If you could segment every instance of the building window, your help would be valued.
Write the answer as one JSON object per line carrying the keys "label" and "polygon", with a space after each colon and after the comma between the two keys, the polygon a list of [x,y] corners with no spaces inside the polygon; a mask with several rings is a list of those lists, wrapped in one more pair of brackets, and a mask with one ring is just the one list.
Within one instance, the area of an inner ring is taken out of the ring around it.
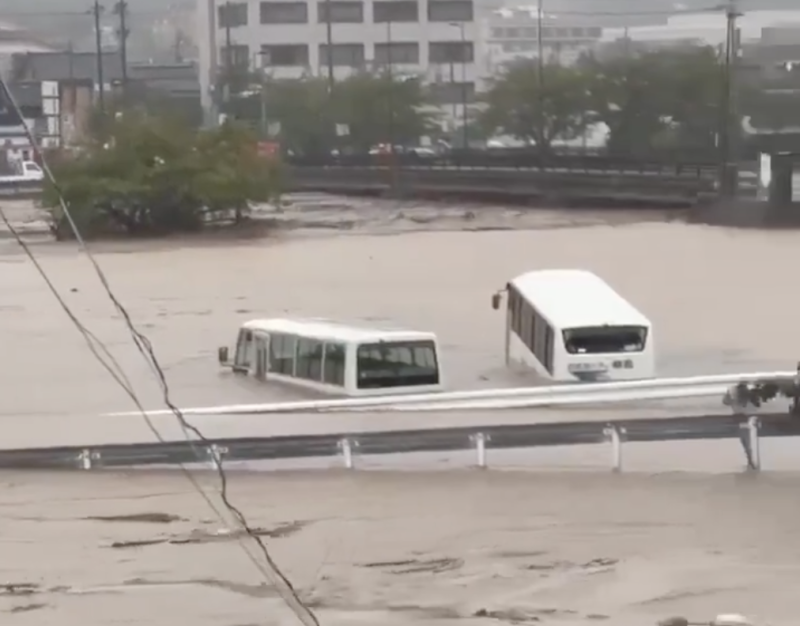
{"label": "building window", "polygon": [[329,60],[329,56],[328,52],[329,48],[327,44],[321,44],[319,47],[319,62],[320,66],[328,66],[331,60],[334,66],[355,67],[363,67],[365,64],[365,49],[363,44],[334,44],[332,47],[332,59]]}
{"label": "building window", "polygon": [[438,82],[430,85],[430,92],[433,102],[440,104],[459,104],[464,102],[471,103],[475,101],[476,93],[475,83],[471,82]]}
{"label": "building window", "polygon": [[250,57],[249,46],[240,44],[236,44],[228,47],[223,46],[220,50],[220,57],[222,65],[225,67],[229,64],[234,67],[245,68],[249,67],[250,61]]}
{"label": "building window", "polygon": [[217,22],[219,28],[234,28],[247,25],[248,21],[248,4],[245,2],[227,2],[217,8]]}
{"label": "building window", "polygon": [[274,67],[309,67],[309,52],[308,45],[304,44],[286,44],[284,45],[261,45],[261,54],[265,66]]}
{"label": "building window", "polygon": [[472,0],[428,0],[428,21],[433,22],[472,22],[474,18],[474,6]]}
{"label": "building window", "polygon": [[303,24],[308,23],[308,5],[304,2],[260,2],[260,24]]}
{"label": "building window", "polygon": [[452,41],[454,42],[431,42],[429,45],[429,63],[470,63],[474,61],[474,47],[472,42]]}
{"label": "building window", "polygon": [[375,45],[374,54],[375,63],[379,65],[396,64],[419,64],[420,58],[419,44],[415,42],[392,42],[390,43],[381,43]]}
{"label": "building window", "polygon": [[373,3],[373,23],[384,23],[419,22],[419,4],[414,0],[380,0]]}
{"label": "building window", "polygon": [[328,11],[330,11],[330,19],[331,23],[364,23],[364,5],[361,1],[329,0],[324,0],[317,3],[317,9],[318,21],[321,23],[327,23],[328,19]]}

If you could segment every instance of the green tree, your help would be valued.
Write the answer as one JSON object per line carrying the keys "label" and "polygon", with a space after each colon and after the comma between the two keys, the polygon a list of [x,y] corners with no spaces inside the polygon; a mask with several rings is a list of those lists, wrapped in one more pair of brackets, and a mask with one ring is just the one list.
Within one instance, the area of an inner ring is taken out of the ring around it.
{"label": "green tree", "polygon": [[278,137],[283,149],[298,154],[313,154],[329,152],[334,133],[329,110],[328,82],[320,78],[310,77],[299,80],[269,80],[263,83],[264,92],[258,96],[259,104],[259,126],[277,124],[280,129]]}
{"label": "green tree", "polygon": [[607,147],[610,152],[625,154],[650,151],[655,137],[668,129],[664,104],[669,88],[663,71],[660,54],[645,54],[611,59],[603,62],[588,58],[582,66],[592,77],[590,84],[590,106],[597,120],[608,126],[609,134]]}
{"label": "green tree", "polygon": [[241,221],[247,214],[249,202],[270,200],[280,191],[279,165],[258,156],[256,139],[248,129],[231,122],[211,131],[197,131],[166,118],[154,117],[128,110],[107,121],[104,136],[93,139],[74,154],[59,154],[52,164],[58,188],[46,185],[43,198],[45,206],[50,208],[53,231],[59,239],[70,238],[71,232],[61,209],[59,194],[65,200],[77,225],[86,237],[114,235],[153,236],[200,230],[221,221]]}
{"label": "green tree", "polygon": [[716,144],[716,139],[723,121],[723,97],[726,84],[725,75],[716,50],[709,46],[705,46],[676,51],[664,58],[664,81],[667,85],[666,113],[674,130],[674,144],[681,149],[695,149],[712,150]]}
{"label": "green tree", "polygon": [[546,64],[540,69],[538,61],[526,61],[513,64],[499,79],[494,80],[484,98],[486,108],[481,117],[480,125],[489,131],[503,133],[548,149],[556,140],[569,140],[581,136],[591,121],[589,102],[590,77],[580,68]]}
{"label": "green tree", "polygon": [[609,131],[608,148],[610,152],[625,154],[646,153],[658,148],[687,149],[712,149],[720,126],[720,115],[724,81],[722,70],[715,49],[708,47],[690,47],[663,51],[623,56],[601,62],[590,58],[583,61],[582,66],[593,78],[591,88],[591,107],[597,120],[607,124]]}
{"label": "green tree", "polygon": [[386,72],[379,74],[362,73],[354,75],[336,84],[333,91],[332,108],[334,123],[346,126],[350,134],[338,138],[339,146],[359,152],[366,151],[378,143],[391,143],[403,145],[416,145],[421,137],[430,133],[432,129],[433,115],[425,110],[426,101],[423,87],[418,79],[396,76]]}
{"label": "green tree", "polygon": [[[235,118],[263,128],[275,125],[281,129],[278,135],[282,149],[297,154],[327,154],[333,149],[363,152],[379,143],[414,144],[430,130],[432,115],[424,110],[425,100],[423,90],[418,80],[364,73],[355,75],[335,83],[331,92],[327,78],[311,77],[295,80],[274,80],[268,79],[232,100],[230,111]],[[348,133],[337,137],[337,126],[346,128]]]}

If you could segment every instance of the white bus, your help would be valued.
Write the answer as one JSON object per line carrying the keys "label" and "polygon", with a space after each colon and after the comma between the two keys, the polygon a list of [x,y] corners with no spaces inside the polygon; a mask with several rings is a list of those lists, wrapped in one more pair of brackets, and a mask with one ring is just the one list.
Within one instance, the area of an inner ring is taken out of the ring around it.
{"label": "white bus", "polygon": [[249,374],[263,380],[273,380],[330,394],[356,397],[388,394],[421,393],[442,390],[442,381],[437,337],[432,333],[398,330],[383,330],[353,327],[326,321],[286,319],[258,319],[244,323],[239,332],[233,360],[229,362],[228,347],[219,348],[219,362],[236,372]]}
{"label": "white bus", "polygon": [[[643,379],[655,377],[655,351],[652,325],[647,318],[599,277],[587,271],[575,270],[543,270],[529,272],[515,278],[506,285],[507,301],[505,344],[506,365],[518,364],[533,368],[539,375],[555,381],[588,382]],[[493,308],[498,309],[502,299],[499,291],[493,298]]]}

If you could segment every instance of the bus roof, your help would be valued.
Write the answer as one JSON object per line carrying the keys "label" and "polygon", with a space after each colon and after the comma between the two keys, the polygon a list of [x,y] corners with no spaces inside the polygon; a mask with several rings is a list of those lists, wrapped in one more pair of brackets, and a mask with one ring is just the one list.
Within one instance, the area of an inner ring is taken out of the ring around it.
{"label": "bus roof", "polygon": [[248,321],[243,324],[244,328],[270,333],[291,334],[326,341],[331,341],[347,343],[359,343],[389,341],[405,341],[436,340],[435,333],[394,329],[386,329],[352,326],[326,320],[306,319],[270,318],[268,319],[256,319]]}
{"label": "bus roof", "polygon": [[532,304],[540,314],[559,329],[611,325],[632,325],[650,327],[651,323],[642,313],[610,287],[606,282],[593,273],[582,270],[540,270],[528,272],[515,278],[510,282],[522,296]]}

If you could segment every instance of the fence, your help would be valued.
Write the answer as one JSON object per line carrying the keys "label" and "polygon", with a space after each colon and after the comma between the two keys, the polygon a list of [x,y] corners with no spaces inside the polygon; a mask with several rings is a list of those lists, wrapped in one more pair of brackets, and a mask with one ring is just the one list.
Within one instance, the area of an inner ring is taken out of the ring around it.
{"label": "fence", "polygon": [[[213,415],[240,415],[302,413],[337,411],[448,411],[478,409],[514,409],[566,405],[660,400],[680,400],[688,398],[709,397],[727,398],[743,410],[747,409],[749,394],[735,398],[729,394],[733,387],[744,384],[743,393],[764,386],[784,390],[789,397],[797,387],[798,371],[776,371],[650,379],[629,381],[473,390],[358,398],[317,400],[292,402],[226,405],[180,409],[186,416]],[[170,409],[148,411],[149,416],[171,415]],[[137,411],[109,414],[115,416],[138,415]]]}
{"label": "fence", "polygon": [[356,469],[358,456],[412,453],[435,453],[474,450],[476,466],[487,468],[494,450],[610,443],[610,464],[616,470],[622,469],[624,442],[667,442],[671,441],[736,439],[741,440],[749,468],[759,469],[761,460],[759,442],[761,437],[800,436],[800,418],[776,413],[757,417],[713,414],[666,418],[642,418],[600,421],[581,421],[515,425],[488,425],[465,427],[364,432],[342,432],[322,435],[220,438],[200,442],[195,440],[85,446],[47,447],[0,451],[0,468],[29,469],[93,469],[132,466],[165,465],[205,462],[212,468],[220,461],[257,461],[340,457],[343,468]]}

